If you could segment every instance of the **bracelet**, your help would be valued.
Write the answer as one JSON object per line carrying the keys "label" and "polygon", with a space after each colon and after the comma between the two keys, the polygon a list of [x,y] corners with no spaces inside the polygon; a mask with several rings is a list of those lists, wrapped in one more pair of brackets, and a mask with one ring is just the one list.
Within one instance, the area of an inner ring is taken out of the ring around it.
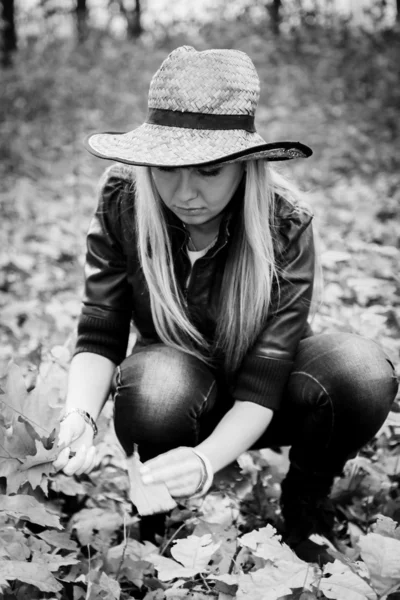
{"label": "bracelet", "polygon": [[91,426],[93,430],[94,438],[98,433],[98,429],[96,424],[94,420],[90,414],[82,409],[78,408],[71,408],[66,412],[60,420],[60,424],[64,419],[65,421],[66,417],[73,413],[78,413],[83,418],[85,422]]}
{"label": "bracelet", "polygon": [[192,494],[191,498],[197,498],[201,497],[207,493],[211,486],[213,481],[213,477],[214,473],[210,462],[208,458],[201,452],[192,448],[190,448],[196,455],[202,463],[203,467],[203,475],[199,484],[194,494]]}

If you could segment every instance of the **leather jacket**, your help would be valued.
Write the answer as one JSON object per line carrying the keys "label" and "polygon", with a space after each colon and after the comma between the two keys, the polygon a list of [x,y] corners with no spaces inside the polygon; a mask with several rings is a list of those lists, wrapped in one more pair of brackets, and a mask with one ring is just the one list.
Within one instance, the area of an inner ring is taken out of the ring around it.
{"label": "leather jacket", "polygon": [[[78,324],[78,337],[75,352],[92,352],[103,355],[118,364],[125,359],[131,320],[146,343],[160,343],[151,315],[149,293],[138,258],[134,218],[134,170],[127,166],[114,164],[104,174],[100,190],[98,207],[91,222],[87,238],[87,251],[85,271],[85,290],[82,309]],[[275,252],[279,271],[279,285],[274,286],[270,310],[266,322],[253,346],[248,351],[238,370],[229,379],[229,392],[235,400],[251,401],[273,409],[278,408],[290,373],[299,341],[311,333],[307,321],[311,300],[314,276],[314,249],[310,210],[278,197],[275,222],[276,240]],[[213,339],[219,312],[222,275],[229,252],[233,232],[241,213],[244,185],[242,181],[230,203],[221,225],[217,242],[205,255],[194,263],[188,288],[186,284],[191,267],[186,248],[188,235],[182,222],[168,209],[164,209],[172,246],[176,276],[186,299],[189,318],[209,341]]]}

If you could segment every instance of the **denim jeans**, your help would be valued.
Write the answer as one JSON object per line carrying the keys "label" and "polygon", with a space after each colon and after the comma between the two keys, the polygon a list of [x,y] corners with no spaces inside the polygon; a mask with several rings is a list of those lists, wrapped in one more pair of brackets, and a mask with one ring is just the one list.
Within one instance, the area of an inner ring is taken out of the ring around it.
{"label": "denim jeans", "polygon": [[[268,428],[255,444],[254,448],[290,446],[290,461],[296,467],[311,474],[339,474],[347,459],[355,455],[360,448],[370,440],[379,429],[387,416],[399,386],[392,363],[374,341],[353,334],[333,333],[316,335],[303,339],[300,343],[280,409],[275,412]],[[161,344],[136,347],[117,369],[115,380],[115,404],[114,421],[117,436],[126,453],[131,455],[134,443],[138,444],[141,457],[145,460],[178,446],[194,446],[211,433],[215,426],[234,401],[207,366],[192,356]]]}

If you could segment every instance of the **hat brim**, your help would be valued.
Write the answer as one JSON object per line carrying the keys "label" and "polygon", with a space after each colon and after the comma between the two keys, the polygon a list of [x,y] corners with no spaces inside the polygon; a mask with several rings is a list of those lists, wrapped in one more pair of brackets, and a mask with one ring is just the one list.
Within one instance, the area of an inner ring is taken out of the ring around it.
{"label": "hat brim", "polygon": [[83,143],[88,151],[98,157],[127,164],[142,166],[184,167],[257,159],[264,159],[272,161],[280,161],[298,158],[306,158],[312,155],[312,149],[299,142],[286,141],[271,143],[266,143],[264,139],[256,133],[251,133],[241,129],[227,130],[191,129],[180,127],[168,127],[146,123],[136,129],[128,132],[109,132],[90,134]]}

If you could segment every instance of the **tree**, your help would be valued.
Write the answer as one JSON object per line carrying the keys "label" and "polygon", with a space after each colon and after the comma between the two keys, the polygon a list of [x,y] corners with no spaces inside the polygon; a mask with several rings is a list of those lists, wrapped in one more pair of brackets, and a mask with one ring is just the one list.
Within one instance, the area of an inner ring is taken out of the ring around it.
{"label": "tree", "polygon": [[141,22],[141,5],[140,0],[135,0],[135,7],[132,9],[128,9],[124,3],[124,0],[118,0],[119,7],[121,12],[124,16],[126,20],[127,24],[127,32],[129,38],[134,39],[140,36],[143,32],[143,28]]}
{"label": "tree", "polygon": [[272,30],[275,35],[279,35],[280,31],[280,25],[282,18],[281,16],[282,0],[272,0],[272,2],[268,8],[270,15],[271,22],[271,26]]}
{"label": "tree", "polygon": [[87,28],[88,30],[87,24],[88,12],[86,0],[76,0],[76,7],[75,11],[76,15],[77,29],[78,41],[82,42],[86,39],[87,33]]}
{"label": "tree", "polygon": [[12,53],[17,50],[17,36],[15,22],[15,9],[14,0],[1,0],[1,59],[3,66],[10,66],[12,62]]}

